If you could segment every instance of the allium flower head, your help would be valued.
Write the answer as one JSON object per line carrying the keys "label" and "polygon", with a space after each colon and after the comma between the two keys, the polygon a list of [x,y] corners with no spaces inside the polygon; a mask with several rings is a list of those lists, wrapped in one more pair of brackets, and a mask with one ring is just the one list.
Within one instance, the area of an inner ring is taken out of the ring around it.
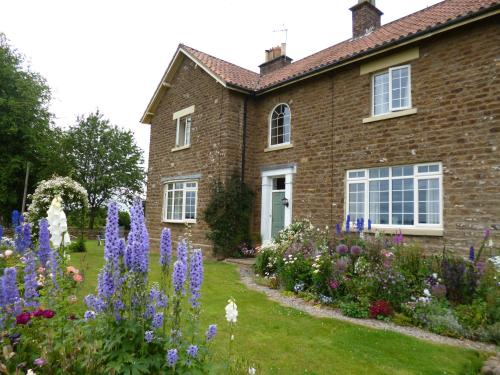
{"label": "allium flower head", "polygon": [[343,255],[347,254],[349,250],[346,244],[341,244],[337,246],[336,250],[338,254]]}
{"label": "allium flower head", "polygon": [[359,256],[362,252],[362,248],[359,246],[355,245],[353,246],[352,246],[350,250],[352,255],[357,256]]}
{"label": "allium flower head", "polygon": [[172,247],[171,232],[170,228],[163,228],[163,229],[161,233],[160,250],[160,264],[163,266],[169,266],[171,262],[172,254]]}
{"label": "allium flower head", "polygon": [[174,367],[178,359],[178,354],[177,349],[173,348],[175,349],[170,349],[168,350],[166,358],[168,367]]}
{"label": "allium flower head", "polygon": [[191,297],[189,300],[193,308],[199,307],[199,302],[201,286],[203,278],[203,268],[202,253],[201,249],[195,249],[192,254],[191,258],[190,267],[190,287]]}

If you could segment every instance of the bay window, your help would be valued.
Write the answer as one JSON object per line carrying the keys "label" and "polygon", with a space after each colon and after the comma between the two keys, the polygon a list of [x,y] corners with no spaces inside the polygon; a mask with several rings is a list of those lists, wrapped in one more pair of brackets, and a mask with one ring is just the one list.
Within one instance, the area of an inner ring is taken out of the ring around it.
{"label": "bay window", "polygon": [[410,165],[352,170],[347,172],[346,191],[346,214],[350,214],[350,219],[353,224],[359,219],[370,220],[373,226],[387,227],[442,228],[442,167],[440,163],[427,163],[429,164]]}

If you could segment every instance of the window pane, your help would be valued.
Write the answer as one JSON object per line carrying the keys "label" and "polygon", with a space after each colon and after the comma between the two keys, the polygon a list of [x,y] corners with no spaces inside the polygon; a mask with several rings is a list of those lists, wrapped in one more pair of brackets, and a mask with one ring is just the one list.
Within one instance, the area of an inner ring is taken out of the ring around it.
{"label": "window pane", "polygon": [[177,131],[178,131],[177,138],[177,147],[180,147],[185,145],[186,129],[186,123],[184,119],[182,118],[178,120],[178,124]]}
{"label": "window pane", "polygon": [[196,195],[196,191],[187,191],[186,194],[186,200],[185,215],[185,219],[195,219],[195,215]]}
{"label": "window pane", "polygon": [[174,193],[173,216],[173,220],[182,220],[182,216],[183,196],[183,191],[175,191]]}
{"label": "window pane", "polygon": [[413,174],[413,166],[400,166],[396,167],[392,167],[392,176],[395,177],[408,176],[412,176]]}
{"label": "window pane", "polygon": [[365,177],[365,171],[353,171],[348,173],[349,177],[350,178],[361,178]]}
{"label": "window pane", "polygon": [[185,140],[184,144],[187,145],[191,144],[190,143],[190,139],[191,121],[191,117],[189,116],[184,118],[185,126]]}
{"label": "window pane", "polygon": [[[394,179],[392,182],[392,225],[414,225],[413,190],[413,178],[406,179]],[[403,169],[401,169],[401,173],[403,173]]]}
{"label": "window pane", "polygon": [[409,67],[404,67],[402,68],[393,69],[391,78],[392,82],[392,109],[396,109],[404,108],[409,106]]}
{"label": "window pane", "polygon": [[167,195],[167,220],[171,220],[172,219],[173,205],[173,192],[171,191],[169,191]]}
{"label": "window pane", "polygon": [[285,190],[285,177],[279,177],[273,179],[273,190]]}
{"label": "window pane", "polygon": [[435,178],[431,179],[422,179],[418,181],[418,198],[419,224],[440,224],[440,203],[439,180],[440,179]]}
{"label": "window pane", "polygon": [[373,224],[389,224],[389,180],[379,180],[377,181],[370,181],[369,186],[369,217]]}
{"label": "window pane", "polygon": [[364,196],[365,190],[365,183],[349,183],[349,202],[348,213],[350,214],[350,218],[351,222],[356,222],[356,220],[360,218],[364,218],[364,204],[365,194]]}
{"label": "window pane", "polygon": [[389,76],[388,71],[384,73],[375,75],[373,81],[373,114],[377,115],[389,112]]}
{"label": "window pane", "polygon": [[291,115],[290,110],[288,106],[283,104],[276,107],[273,112],[271,116],[271,145],[286,143],[290,143],[290,121]]}
{"label": "window pane", "polygon": [[380,178],[389,177],[389,168],[385,167],[383,168],[373,168],[369,170],[369,177],[372,178]]}

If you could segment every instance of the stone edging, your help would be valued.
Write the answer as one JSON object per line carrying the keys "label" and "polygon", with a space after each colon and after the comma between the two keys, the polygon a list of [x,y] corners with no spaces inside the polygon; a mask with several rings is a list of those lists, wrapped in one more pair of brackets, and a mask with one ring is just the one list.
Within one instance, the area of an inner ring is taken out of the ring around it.
{"label": "stone edging", "polygon": [[312,305],[297,297],[287,296],[282,295],[279,291],[260,285],[255,282],[254,275],[250,267],[241,264],[237,264],[239,271],[241,280],[246,287],[253,290],[264,293],[267,297],[283,306],[293,308],[304,312],[316,317],[325,318],[329,318],[344,321],[354,324],[381,330],[390,331],[413,337],[438,344],[442,344],[488,352],[497,352],[497,348],[495,345],[463,339],[464,340],[439,335],[416,327],[409,327],[401,326],[388,322],[370,319],[359,319],[347,317],[341,314],[338,310],[324,306]]}

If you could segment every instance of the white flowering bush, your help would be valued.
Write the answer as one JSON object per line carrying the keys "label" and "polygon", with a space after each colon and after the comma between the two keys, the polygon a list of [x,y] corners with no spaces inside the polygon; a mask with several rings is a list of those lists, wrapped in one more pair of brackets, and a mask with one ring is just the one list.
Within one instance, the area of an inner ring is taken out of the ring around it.
{"label": "white flowering bush", "polygon": [[68,212],[80,209],[87,210],[89,205],[87,191],[83,186],[69,177],[63,177],[55,176],[49,180],[44,180],[39,183],[33,194],[28,196],[31,202],[28,208],[27,220],[36,228],[40,219],[47,216],[47,212],[53,200],[56,196],[60,196],[64,204],[63,209]]}

